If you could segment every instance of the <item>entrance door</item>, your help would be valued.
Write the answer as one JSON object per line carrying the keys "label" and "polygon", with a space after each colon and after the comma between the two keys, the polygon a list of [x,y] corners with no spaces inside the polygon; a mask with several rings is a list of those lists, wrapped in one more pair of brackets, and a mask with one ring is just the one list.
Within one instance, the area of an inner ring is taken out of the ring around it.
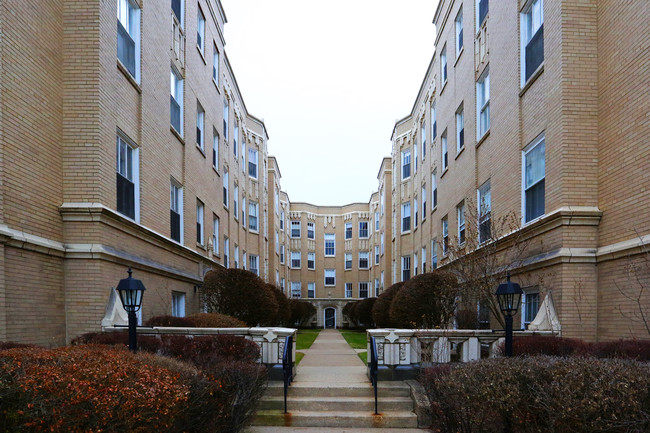
{"label": "entrance door", "polygon": [[336,327],[336,312],[335,308],[327,308],[324,310],[325,322],[325,328],[331,329],[335,329]]}

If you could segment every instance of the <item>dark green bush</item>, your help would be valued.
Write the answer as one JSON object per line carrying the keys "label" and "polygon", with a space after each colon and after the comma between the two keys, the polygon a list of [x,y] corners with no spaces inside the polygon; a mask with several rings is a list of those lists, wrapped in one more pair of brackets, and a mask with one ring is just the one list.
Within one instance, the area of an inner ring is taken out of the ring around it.
{"label": "dark green bush", "polygon": [[377,327],[382,328],[395,327],[390,320],[389,312],[391,304],[394,297],[404,284],[403,282],[397,282],[387,289],[377,297],[377,299],[372,308],[372,314],[373,320]]}
{"label": "dark green bush", "polygon": [[145,326],[163,327],[195,327],[195,323],[190,318],[184,317],[178,317],[167,315],[157,316],[152,317],[145,322],[144,323]]}
{"label": "dark green bush", "polygon": [[316,313],[316,308],[310,303],[306,301],[302,301],[297,299],[291,299],[290,302],[291,314],[291,318],[290,320],[291,326],[296,326],[300,327],[309,326],[310,323],[313,317]]}
{"label": "dark green bush", "polygon": [[278,306],[278,310],[273,325],[276,326],[292,326],[290,322],[291,320],[291,313],[292,315],[291,306],[289,300],[282,291],[275,286],[271,284],[267,284],[267,288],[273,295],[276,301]]}
{"label": "dark green bush", "polygon": [[378,298],[372,297],[373,298],[368,298],[357,301],[354,311],[354,315],[356,316],[357,322],[367,328],[373,327],[374,323],[372,313],[372,309],[377,299]]}
{"label": "dark green bush", "polygon": [[527,357],[488,359],[466,364],[446,365],[424,369],[420,379],[431,401],[434,421],[432,427],[435,431],[468,433],[477,432],[503,432],[509,427],[513,433],[544,432],[650,432],[650,366],[639,362],[624,360],[601,360],[580,358]]}
{"label": "dark green bush", "polygon": [[242,328],[247,327],[246,323],[240,320],[228,315],[216,313],[198,313],[187,317],[193,323],[193,327],[206,328]]}

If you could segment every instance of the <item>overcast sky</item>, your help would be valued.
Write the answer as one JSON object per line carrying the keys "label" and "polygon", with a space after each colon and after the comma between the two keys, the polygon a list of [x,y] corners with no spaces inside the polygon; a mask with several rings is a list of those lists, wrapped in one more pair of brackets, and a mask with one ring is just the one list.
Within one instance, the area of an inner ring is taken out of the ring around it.
{"label": "overcast sky", "polygon": [[281,184],[292,202],[307,202],[319,205],[341,205],[354,202],[367,202],[378,186],[377,176],[382,158],[391,155],[390,138],[395,121],[409,115],[433,53],[435,31],[432,22],[437,0],[221,0],[229,22],[225,26],[226,50],[249,112],[264,120],[269,134],[269,154],[277,157],[282,176]]}

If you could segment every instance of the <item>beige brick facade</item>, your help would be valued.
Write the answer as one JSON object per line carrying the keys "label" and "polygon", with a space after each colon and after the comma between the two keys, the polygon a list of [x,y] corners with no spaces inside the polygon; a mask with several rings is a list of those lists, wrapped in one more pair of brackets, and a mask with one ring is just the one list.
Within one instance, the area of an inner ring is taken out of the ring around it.
{"label": "beige brick facade", "polygon": [[[478,188],[490,184],[492,217],[514,213],[521,221],[521,233],[532,242],[527,262],[512,272],[529,293],[552,294],[564,335],[593,340],[649,336],[642,322],[649,309],[647,262],[650,233],[649,159],[650,107],[650,4],[609,0],[543,0],[543,61],[525,80],[526,43],[522,41],[532,0],[491,0],[484,22],[477,23],[477,12],[489,0],[441,0],[433,20],[438,29],[435,53],[409,115],[395,124],[390,157],[384,159],[379,170],[377,191],[366,202],[334,207],[292,202],[281,188],[280,162],[268,154],[265,124],[248,112],[224,48],[223,28],[227,20],[219,0],[181,0],[179,18],[172,9],[150,0],[52,1],[37,5],[6,0],[0,9],[0,339],[60,346],[83,332],[99,330],[109,292],[131,267],[147,288],[142,317],[172,313],[172,296],[183,295],[186,314],[198,311],[200,287],[205,272],[216,266],[245,267],[283,288],[286,295],[310,299],[318,306],[317,325],[323,326],[327,307],[336,310],[336,326],[344,325],[341,309],[347,301],[374,295],[403,278],[450,263],[441,248],[443,219],[448,223],[450,239],[457,236],[460,205],[476,206]],[[544,142],[542,212],[527,218],[525,183],[527,151]],[[120,169],[116,144],[131,149],[133,205],[121,203]],[[489,76],[489,127],[480,130],[483,105],[476,91]],[[133,60],[119,61],[121,26],[133,41]],[[463,49],[457,50],[457,22],[462,13]],[[334,254],[325,255],[325,235],[334,235]],[[464,145],[459,147],[458,117],[463,112]],[[325,270],[335,270],[334,284],[325,283]],[[446,55],[447,80],[442,80],[442,53]],[[292,236],[292,221],[301,223],[299,236]],[[292,252],[300,256],[300,267],[291,266]],[[447,164],[443,164],[442,139],[447,143]],[[360,236],[360,223],[367,223],[368,236]],[[367,252],[367,269],[359,260]],[[346,239],[346,224],[351,226],[351,238]],[[408,174],[403,164],[409,151]],[[641,286],[647,291],[636,301]],[[403,211],[410,212],[406,227]]]}

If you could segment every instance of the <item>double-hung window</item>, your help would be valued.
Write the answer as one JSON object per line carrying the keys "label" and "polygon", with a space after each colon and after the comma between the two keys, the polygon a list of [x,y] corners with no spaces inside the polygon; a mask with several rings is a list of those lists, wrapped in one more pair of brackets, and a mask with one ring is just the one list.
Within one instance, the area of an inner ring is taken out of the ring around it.
{"label": "double-hung window", "polygon": [[315,282],[309,282],[308,285],[308,298],[315,298]]}
{"label": "double-hung window", "polygon": [[482,138],[490,128],[490,83],[489,70],[487,67],[477,82],[476,88],[477,90],[477,135],[478,139]]}
{"label": "double-hung window", "polygon": [[224,98],[223,105],[223,132],[224,138],[225,139],[227,144],[228,137],[229,115],[229,105],[228,100],[225,96]]}
{"label": "double-hung window", "polygon": [[414,228],[417,228],[418,224],[418,211],[419,213],[418,200],[416,196],[414,199],[413,205],[414,219],[414,225],[413,223]]}
{"label": "double-hung window", "polygon": [[491,189],[490,182],[488,179],[478,190],[478,204],[479,226],[479,244],[490,240],[491,236]]}
{"label": "double-hung window", "polygon": [[438,260],[437,251],[438,253],[438,247],[437,240],[433,239],[431,243],[431,258],[432,270],[437,268]]}
{"label": "double-hung window", "polygon": [[197,205],[196,228],[196,242],[200,245],[204,245],[204,204],[199,200],[197,200]]}
{"label": "double-hung window", "polygon": [[249,204],[248,227],[250,231],[257,232],[259,229],[259,206],[257,202],[252,202],[252,200]]}
{"label": "double-hung window", "polygon": [[432,142],[434,142],[436,138],[437,134],[437,115],[436,104],[435,99],[431,104],[431,138]]}
{"label": "double-hung window", "polygon": [[486,18],[489,11],[489,0],[476,0],[476,11],[478,12],[476,15],[476,31],[478,31],[482,25]]}
{"label": "double-hung window", "polygon": [[407,281],[410,279],[411,273],[410,275],[411,267],[411,260],[410,256],[403,256],[401,257],[402,267],[402,281]]}
{"label": "double-hung window", "polygon": [[359,285],[359,298],[368,298],[369,290],[369,282],[360,282]]}
{"label": "double-hung window", "polygon": [[216,129],[214,130],[213,131],[213,148],[212,161],[213,167],[216,171],[218,169],[219,157],[219,135]]}
{"label": "double-hung window", "polygon": [[523,86],[544,61],[543,0],[533,0],[528,2],[521,15],[521,54],[523,58],[521,60],[521,85]]}
{"label": "double-hung window", "polygon": [[411,177],[411,150],[401,151],[402,163],[402,180],[405,180]]}
{"label": "double-hung window", "polygon": [[418,147],[417,143],[414,143],[413,148],[413,174],[417,173],[418,165]]}
{"label": "double-hung window", "polygon": [[301,298],[301,283],[299,282],[291,282],[291,297],[294,298]]}
{"label": "double-hung window", "polygon": [[291,223],[291,238],[300,238],[301,234],[301,223],[300,221],[292,220]]}
{"label": "double-hung window", "polygon": [[213,252],[215,255],[219,255],[220,251],[219,246],[219,239],[220,221],[219,217],[215,216],[213,216],[213,237],[212,241],[213,245]]}
{"label": "double-hung window", "polygon": [[379,295],[380,282],[379,279],[375,279],[374,282],[374,297],[378,297]]}
{"label": "double-hung window", "polygon": [[383,255],[385,252],[385,236],[384,232],[382,232],[380,238],[380,242],[381,254]]}
{"label": "double-hung window", "polygon": [[138,149],[133,146],[125,137],[118,135],[116,145],[116,208],[118,212],[134,220],[138,221],[139,217],[139,176]]}
{"label": "double-hung window", "polygon": [[237,157],[239,138],[239,119],[238,121],[237,116],[235,113],[235,118],[233,134],[233,148],[234,156]]}
{"label": "double-hung window", "polygon": [[246,198],[244,194],[242,194],[241,214],[241,221],[243,226],[245,227],[246,225]]}
{"label": "double-hung window", "polygon": [[447,134],[447,130],[445,129],[441,136],[441,141],[442,161],[442,165],[443,171],[447,169],[449,161],[448,158]]}
{"label": "double-hung window", "polygon": [[375,265],[379,265],[380,261],[380,248],[379,246],[375,246],[374,249],[375,261]]}
{"label": "double-hung window", "polygon": [[171,125],[178,134],[182,136],[183,134],[183,103],[184,81],[181,74],[172,66],[170,76],[170,119]]}
{"label": "double-hung window", "polygon": [[202,11],[199,6],[197,17],[197,47],[203,56],[204,55],[205,49],[205,17]]}
{"label": "double-hung window", "polygon": [[427,197],[426,186],[424,183],[421,188],[422,209],[422,220],[423,222],[426,218],[426,202],[427,204],[426,197]]}
{"label": "double-hung window", "polygon": [[418,268],[419,264],[418,259],[418,254],[416,253],[414,253],[413,258],[413,275],[416,276],[418,275]]}
{"label": "double-hung window", "polygon": [[256,180],[258,177],[258,149],[248,148],[248,175]]}
{"label": "double-hung window", "polygon": [[345,283],[345,298],[352,298],[352,283]]}
{"label": "double-hung window", "polygon": [[446,215],[442,220],[442,234],[443,240],[442,244],[443,250],[443,256],[448,254],[449,244],[448,222],[448,218]]}
{"label": "double-hung window", "polygon": [[312,222],[308,222],[307,225],[307,238],[310,239],[315,239],[315,223]]}
{"label": "double-hung window", "polygon": [[410,231],[411,227],[411,206],[410,202],[408,203],[403,203],[402,206],[402,233],[404,233]]}
{"label": "double-hung window", "polygon": [[527,329],[529,324],[534,320],[539,310],[540,304],[540,296],[539,292],[531,292],[525,291],[522,298],[522,328]]}
{"label": "double-hung window", "polygon": [[440,56],[441,74],[441,88],[444,87],[444,86],[447,81],[447,60],[446,49],[446,45],[442,48]]}
{"label": "double-hung window", "polygon": [[426,131],[426,123],[424,119],[421,122],[421,157],[424,162],[426,155],[426,146],[427,142]]}
{"label": "double-hung window", "polygon": [[352,268],[352,253],[345,253],[344,256],[345,266],[345,270],[351,270]]}
{"label": "double-hung window", "polygon": [[335,286],[336,284],[336,270],[334,269],[326,269],[324,275],[324,285],[327,286]]}
{"label": "double-hung window", "polygon": [[235,245],[234,250],[234,268],[239,268],[239,247],[236,243]]}
{"label": "double-hung window", "polygon": [[543,135],[535,140],[523,151],[523,206],[524,222],[527,223],[543,215],[545,211],[545,140]]}
{"label": "double-hung window", "polygon": [[[233,204],[233,214],[235,219],[239,219],[239,188],[237,184],[234,185]],[[245,224],[244,220],[243,222],[242,220],[242,224]]]}
{"label": "double-hung window", "polygon": [[182,243],[183,231],[183,189],[180,184],[172,179],[170,186],[170,237],[177,242]]}
{"label": "double-hung window", "polygon": [[215,84],[218,86],[219,82],[219,73],[220,59],[220,55],[218,49],[216,45],[214,45],[213,50],[214,48],[213,55],[213,63],[212,78]]}
{"label": "double-hung window", "polygon": [[259,256],[250,254],[249,259],[249,270],[253,273],[259,276]]}
{"label": "double-hung window", "polygon": [[465,242],[465,206],[463,201],[457,207],[458,241],[459,245],[463,245]]}
{"label": "double-hung window", "polygon": [[375,232],[378,232],[380,228],[380,221],[379,212],[375,212],[374,214],[375,228]]}
{"label": "double-hung window", "polygon": [[285,245],[281,245],[280,248],[280,263],[283,264],[285,263]]}
{"label": "double-hung window", "polygon": [[117,55],[119,60],[133,78],[139,83],[140,81],[140,9],[136,3],[131,0],[118,0],[117,9]]}
{"label": "double-hung window", "polygon": [[224,262],[223,260],[224,267],[228,268],[229,266],[230,248],[229,250],[230,246],[229,238],[226,236],[224,236]]}
{"label": "double-hung window", "polygon": [[335,255],[335,234],[324,234],[324,239],[325,249],[324,253],[325,257],[334,257]]}
{"label": "double-hung window", "polygon": [[369,252],[365,251],[366,252],[359,252],[359,269],[369,269]]}
{"label": "double-hung window", "polygon": [[301,254],[300,252],[292,251],[291,254],[291,268],[294,269],[300,269],[301,265]]}
{"label": "double-hung window", "polygon": [[458,13],[455,20],[455,28],[456,50],[456,58],[458,58],[463,47],[463,17],[462,4],[461,8]]}
{"label": "double-hung window", "polygon": [[436,208],[437,206],[437,186],[436,175],[436,171],[434,170],[431,176],[431,181],[432,185],[431,190],[432,188],[432,210]]}
{"label": "double-hung window", "polygon": [[464,114],[463,105],[462,102],[456,113],[456,134],[457,156],[464,147]]}
{"label": "double-hung window", "polygon": [[185,293],[179,292],[172,292],[172,316],[177,317],[185,317]]}
{"label": "double-hung window", "polygon": [[308,252],[308,259],[307,268],[310,270],[315,270],[315,253],[313,252]]}
{"label": "double-hung window", "polygon": [[422,247],[421,250],[422,269],[422,273],[425,273],[426,271],[426,258],[427,260],[426,253],[426,247]]}
{"label": "double-hung window", "polygon": [[369,225],[368,221],[360,221],[359,224],[359,238],[366,239],[369,237]]}
{"label": "double-hung window", "polygon": [[280,226],[280,230],[283,231],[284,231],[285,215],[284,211],[281,211],[280,214],[280,222],[279,220]]}
{"label": "double-hung window", "polygon": [[352,239],[352,223],[345,223],[345,239]]}
{"label": "double-hung window", "polygon": [[229,206],[229,175],[228,171],[224,168],[223,187],[223,203],[226,208]]}

